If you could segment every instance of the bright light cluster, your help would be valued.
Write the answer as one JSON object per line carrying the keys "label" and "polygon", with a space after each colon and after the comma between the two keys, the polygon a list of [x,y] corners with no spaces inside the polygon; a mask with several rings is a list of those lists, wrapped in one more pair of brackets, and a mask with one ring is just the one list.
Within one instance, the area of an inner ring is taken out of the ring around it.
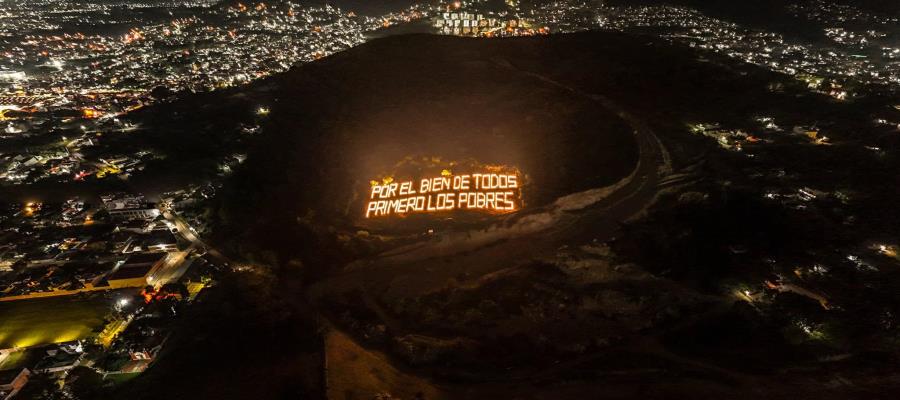
{"label": "bright light cluster", "polygon": [[366,218],[405,214],[417,212],[431,213],[455,210],[467,210],[505,213],[517,210],[520,206],[519,202],[520,186],[519,178],[516,174],[500,173],[479,173],[456,175],[446,173],[439,177],[427,178],[416,181],[373,183],[370,194],[370,199],[366,207]]}

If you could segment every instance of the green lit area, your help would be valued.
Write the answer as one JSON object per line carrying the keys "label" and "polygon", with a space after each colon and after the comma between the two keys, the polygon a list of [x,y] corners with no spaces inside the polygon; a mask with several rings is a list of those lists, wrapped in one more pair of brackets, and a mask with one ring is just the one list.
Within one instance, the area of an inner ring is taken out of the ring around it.
{"label": "green lit area", "polygon": [[104,318],[110,310],[112,302],[109,297],[102,295],[95,295],[87,298],[79,296],[65,296],[50,298],[0,302],[0,348],[26,347],[71,341],[86,338],[103,325]]}

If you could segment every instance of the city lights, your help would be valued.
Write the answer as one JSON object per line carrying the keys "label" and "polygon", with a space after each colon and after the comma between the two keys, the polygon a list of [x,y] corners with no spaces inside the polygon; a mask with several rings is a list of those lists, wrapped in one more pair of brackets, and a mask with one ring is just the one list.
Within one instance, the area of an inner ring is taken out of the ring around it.
{"label": "city lights", "polygon": [[182,0],[176,1],[0,0],[0,400],[78,400],[156,397],[273,400],[287,397],[374,400],[419,399],[774,398],[798,391],[821,400],[889,396],[900,384],[893,362],[900,358],[900,184],[900,0],[707,1],[501,0]]}

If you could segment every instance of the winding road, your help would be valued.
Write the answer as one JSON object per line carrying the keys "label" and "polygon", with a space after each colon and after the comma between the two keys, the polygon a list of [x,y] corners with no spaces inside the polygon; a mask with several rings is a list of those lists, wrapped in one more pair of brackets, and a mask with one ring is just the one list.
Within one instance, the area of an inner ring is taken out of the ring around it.
{"label": "winding road", "polygon": [[[486,276],[515,266],[530,259],[539,259],[555,255],[561,247],[608,240],[616,234],[622,222],[640,217],[655,201],[660,191],[669,186],[689,181],[692,173],[675,174],[669,153],[649,125],[603,95],[583,92],[543,75],[517,69],[508,64],[499,66],[528,76],[538,81],[589,99],[599,106],[615,113],[632,127],[639,153],[637,165],[631,173],[616,184],[563,196],[547,207],[515,216],[485,229],[443,233],[439,238],[410,245],[367,259],[351,263],[344,271],[309,288],[309,295],[314,303],[318,297],[358,290],[365,307],[377,315],[379,320],[391,330],[397,332],[415,331],[414,322],[397,320],[383,305],[404,298],[416,298],[426,293],[439,290],[462,274],[469,278]],[[721,368],[713,364],[673,353],[663,346],[658,335],[638,335],[620,344],[620,349],[654,357],[717,377],[725,382],[752,385],[755,381],[747,375]],[[509,385],[531,382],[570,370],[603,357],[603,352],[569,359],[536,374],[510,375]],[[731,304],[710,299],[716,306],[681,322],[687,326],[706,316],[720,313],[730,308]],[[639,375],[648,371],[626,369],[612,373]]]}
{"label": "winding road", "polygon": [[[343,271],[310,287],[309,294],[313,301],[321,296],[359,289],[368,296],[385,296],[389,298],[413,297],[444,287],[447,282],[460,276],[479,277],[534,259],[541,259],[556,254],[561,246],[606,241],[615,235],[621,223],[641,215],[656,199],[662,182],[672,171],[672,164],[668,153],[650,126],[605,96],[581,91],[543,75],[518,69],[506,63],[496,63],[498,68],[509,69],[512,73],[525,75],[539,84],[548,85],[590,100],[602,108],[615,113],[632,127],[639,150],[638,162],[632,172],[616,184],[563,196],[549,206],[516,215],[483,229],[442,232],[439,236],[348,264]],[[375,308],[385,318],[391,317]]]}
{"label": "winding road", "polygon": [[[363,260],[347,266],[348,270],[379,266],[404,264],[473,251],[488,247],[495,251],[497,243],[504,242],[506,246],[520,246],[518,239],[540,234],[542,242],[551,245],[551,249],[572,241],[581,239],[605,241],[613,235],[620,222],[637,216],[655,201],[661,179],[672,171],[671,160],[667,151],[649,125],[627,111],[605,96],[583,92],[540,74],[519,70],[506,63],[499,66],[530,77],[543,83],[591,100],[600,106],[615,113],[632,127],[639,150],[638,163],[631,174],[614,185],[587,190],[562,197],[549,206],[520,215],[483,229],[442,233],[434,240],[420,242],[386,252],[373,259]],[[537,245],[533,242],[523,246],[531,253],[535,250],[548,250],[546,246]]]}

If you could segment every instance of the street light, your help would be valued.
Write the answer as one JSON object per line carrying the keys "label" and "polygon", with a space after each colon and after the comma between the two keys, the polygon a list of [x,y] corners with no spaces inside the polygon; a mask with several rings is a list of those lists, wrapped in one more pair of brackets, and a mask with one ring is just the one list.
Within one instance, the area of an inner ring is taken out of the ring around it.
{"label": "street light", "polygon": [[124,297],[117,300],[114,305],[114,308],[116,312],[122,312],[125,307],[130,303],[130,299]]}

